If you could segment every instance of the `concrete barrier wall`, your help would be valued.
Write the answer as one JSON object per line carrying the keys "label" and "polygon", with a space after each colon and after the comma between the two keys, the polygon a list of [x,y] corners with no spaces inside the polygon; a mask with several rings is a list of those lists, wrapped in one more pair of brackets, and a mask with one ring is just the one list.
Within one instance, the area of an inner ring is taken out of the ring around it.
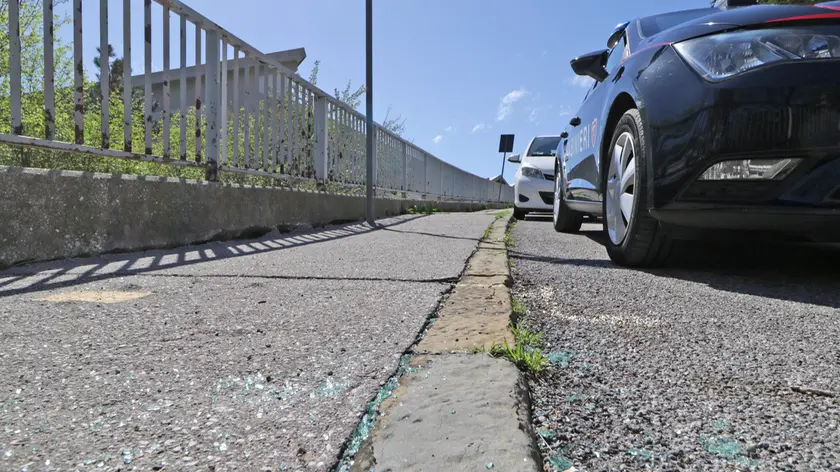
{"label": "concrete barrier wall", "polygon": [[[252,187],[156,177],[144,177],[7,167],[0,166],[0,268],[27,262],[185,245],[208,241],[257,236],[274,229],[282,230],[302,224],[318,226],[332,223],[363,220],[365,214],[365,197],[285,189]],[[484,204],[387,199],[377,199],[374,206],[377,217],[395,216],[405,212],[413,205],[432,205],[443,211],[472,211],[487,208]]]}

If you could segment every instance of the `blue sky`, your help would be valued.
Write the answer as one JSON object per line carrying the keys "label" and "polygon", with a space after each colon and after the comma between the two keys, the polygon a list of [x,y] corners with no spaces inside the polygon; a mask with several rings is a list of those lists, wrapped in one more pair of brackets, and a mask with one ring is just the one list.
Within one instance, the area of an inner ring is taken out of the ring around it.
{"label": "blue sky", "polygon": [[[533,135],[560,133],[584,97],[585,88],[576,83],[568,61],[576,55],[605,47],[607,37],[616,24],[643,15],[707,6],[708,0],[517,0],[374,0],[374,108],[376,121],[382,121],[387,108],[407,119],[404,136],[429,152],[468,171],[487,177],[498,174],[501,164],[498,145],[499,133],[515,133],[515,152],[521,152]],[[308,56],[299,73],[306,78],[315,60],[321,60],[319,86],[327,91],[344,87],[349,79],[359,86],[365,80],[364,0],[317,0],[295,1],[261,0],[186,0],[187,4],[265,53],[304,46]],[[85,63],[89,63],[98,42],[98,2],[85,1]],[[133,33],[134,72],[142,71],[142,36]],[[132,0],[133,31],[142,32],[142,1]],[[109,0],[110,21],[121,27],[122,0]],[[120,28],[112,28],[109,41],[121,52],[122,38]],[[160,25],[160,7],[154,3],[154,21]],[[505,175],[511,180],[515,166],[507,164]],[[160,58],[155,56],[153,69],[160,70]],[[69,40],[70,27],[60,34]],[[177,35],[177,25],[173,21],[172,32]]]}

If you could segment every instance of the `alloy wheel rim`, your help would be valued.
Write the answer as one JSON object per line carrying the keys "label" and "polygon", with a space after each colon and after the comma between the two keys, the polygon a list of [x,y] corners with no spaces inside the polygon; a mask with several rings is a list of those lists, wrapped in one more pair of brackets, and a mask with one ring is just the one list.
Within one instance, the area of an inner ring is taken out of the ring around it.
{"label": "alloy wheel rim", "polygon": [[556,226],[559,219],[560,185],[560,177],[561,179],[560,171],[558,171],[555,176],[554,189],[553,214],[553,220]]}
{"label": "alloy wheel rim", "polygon": [[607,177],[606,212],[606,225],[611,242],[615,245],[620,245],[626,237],[627,230],[632,222],[635,199],[636,179],[636,153],[633,135],[629,132],[624,132],[617,139],[612,151]]}

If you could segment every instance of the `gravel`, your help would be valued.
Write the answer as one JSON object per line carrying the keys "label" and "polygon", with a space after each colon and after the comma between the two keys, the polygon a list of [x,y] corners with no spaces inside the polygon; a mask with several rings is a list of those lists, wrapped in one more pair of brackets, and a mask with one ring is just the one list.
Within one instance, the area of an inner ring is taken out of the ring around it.
{"label": "gravel", "polygon": [[[337,461],[343,445],[358,424],[367,403],[396,369],[400,358],[413,342],[443,293],[452,285],[445,280],[457,276],[493,216],[470,214],[391,219],[387,229],[372,231],[364,227],[331,228],[304,234],[276,235],[255,241],[226,243],[136,254],[123,254],[15,268],[0,275],[0,471],[130,470],[329,470]],[[119,303],[43,301],[47,297],[70,292],[125,292],[148,295]],[[400,253],[397,264],[391,254]]]}
{"label": "gravel", "polygon": [[527,323],[545,333],[546,349],[556,366],[548,376],[532,384],[534,418],[548,470],[564,470],[572,465],[587,471],[638,470],[761,470],[816,471],[840,470],[840,397],[822,394],[840,394],[840,277],[840,258],[835,247],[817,249],[766,245],[697,246],[678,268],[636,271],[612,266],[601,243],[600,225],[586,224],[580,235],[555,234],[548,220],[519,221],[514,230],[515,293],[528,304]]}

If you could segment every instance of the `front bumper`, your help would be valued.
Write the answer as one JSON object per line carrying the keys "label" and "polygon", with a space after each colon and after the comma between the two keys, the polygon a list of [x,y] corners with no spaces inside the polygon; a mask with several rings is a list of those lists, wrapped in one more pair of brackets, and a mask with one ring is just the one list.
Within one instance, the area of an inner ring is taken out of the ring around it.
{"label": "front bumper", "polygon": [[650,210],[651,215],[659,220],[666,232],[679,239],[687,239],[704,238],[714,236],[713,232],[727,232],[719,236],[728,237],[734,234],[754,236],[758,233],[770,237],[793,237],[805,240],[831,242],[840,241],[840,209],[824,208],[803,208],[775,206],[759,206],[692,204],[676,203],[663,208]]}
{"label": "front bumper", "polygon": [[[649,212],[665,225],[686,228],[800,233],[809,237],[836,238],[840,233],[840,61],[832,60],[773,65],[755,70],[718,83],[705,82],[669,47],[657,58],[658,67],[649,68],[657,73],[657,80],[643,72],[636,83],[644,99],[643,113],[651,158],[647,161],[648,193]],[[713,164],[727,159],[802,158],[802,163],[782,180],[736,180],[698,181],[699,177]]]}
{"label": "front bumper", "polygon": [[553,210],[554,183],[552,178],[539,179],[526,177],[520,175],[515,182],[514,188],[515,198],[515,208],[533,211],[545,211],[549,212]]}

